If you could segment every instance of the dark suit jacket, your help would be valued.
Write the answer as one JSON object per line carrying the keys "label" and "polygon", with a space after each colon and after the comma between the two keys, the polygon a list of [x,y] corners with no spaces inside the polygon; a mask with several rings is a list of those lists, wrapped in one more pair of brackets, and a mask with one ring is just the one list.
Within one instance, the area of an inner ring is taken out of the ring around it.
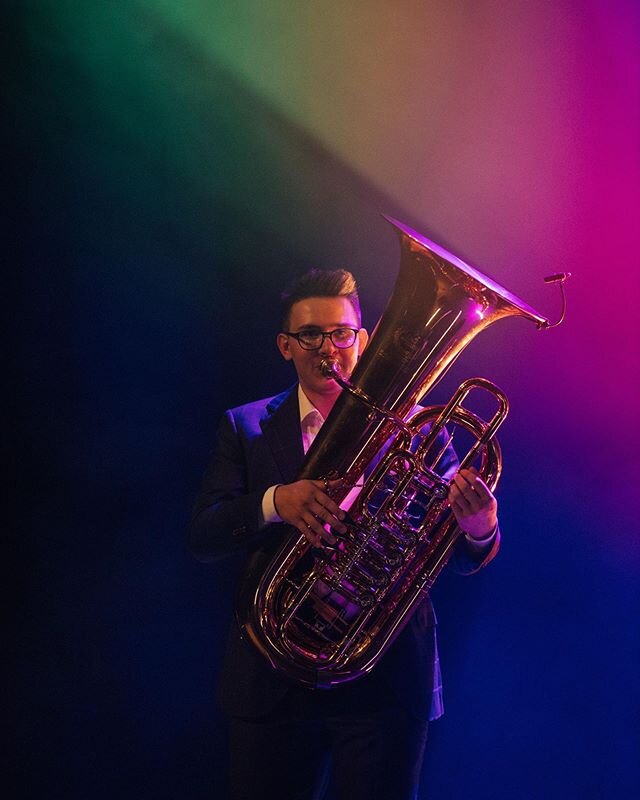
{"label": "dark suit jacket", "polygon": [[[296,385],[283,394],[226,411],[220,425],[217,444],[205,475],[202,491],[195,505],[189,530],[189,546],[201,561],[213,561],[237,551],[248,552],[247,569],[266,564],[290,532],[282,523],[260,528],[262,496],[270,485],[294,481],[304,457],[301,438],[297,389]],[[435,617],[431,601],[426,600],[371,674],[331,691],[342,693],[347,704],[350,697],[362,694],[362,687],[353,688],[357,683],[392,691],[411,712],[424,719],[439,716],[442,708],[440,679],[435,632]],[[273,670],[251,643],[242,639],[235,621],[231,627],[218,695],[220,705],[228,714],[245,717],[257,717],[269,712],[290,688],[289,680]],[[473,572],[486,564],[497,552],[498,540],[480,551],[467,547],[463,537],[455,555],[455,568],[462,572]]]}

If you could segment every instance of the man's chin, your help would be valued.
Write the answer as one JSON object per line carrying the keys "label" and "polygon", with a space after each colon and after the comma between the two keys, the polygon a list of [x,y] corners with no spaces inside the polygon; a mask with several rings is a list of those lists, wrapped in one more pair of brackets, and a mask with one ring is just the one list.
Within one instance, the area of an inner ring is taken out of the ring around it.
{"label": "man's chin", "polygon": [[340,393],[341,387],[331,378],[327,378],[323,376],[318,376],[318,378],[312,382],[310,389],[314,392],[320,395],[335,395]]}
{"label": "man's chin", "polygon": [[336,394],[341,391],[341,387],[337,384],[335,380],[331,378],[323,378],[323,379],[320,385],[321,386],[320,391],[326,394]]}

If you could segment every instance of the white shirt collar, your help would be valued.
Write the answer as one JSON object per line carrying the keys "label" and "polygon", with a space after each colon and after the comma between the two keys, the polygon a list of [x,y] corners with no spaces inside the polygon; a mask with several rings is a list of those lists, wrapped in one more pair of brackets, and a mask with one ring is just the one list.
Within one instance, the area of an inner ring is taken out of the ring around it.
{"label": "white shirt collar", "polygon": [[300,384],[298,384],[298,392],[299,410],[300,420],[301,424],[310,414],[318,415],[321,421],[324,422],[324,418],[320,412],[315,407],[308,398],[304,392]]}

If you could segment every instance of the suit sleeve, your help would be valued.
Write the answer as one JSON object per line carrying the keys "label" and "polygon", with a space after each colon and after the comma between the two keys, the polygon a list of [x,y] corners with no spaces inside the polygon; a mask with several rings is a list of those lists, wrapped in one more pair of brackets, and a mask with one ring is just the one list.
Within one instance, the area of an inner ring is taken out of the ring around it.
{"label": "suit sleeve", "polygon": [[228,410],[223,417],[219,427],[216,446],[204,476],[202,488],[194,506],[187,534],[189,548],[199,560],[210,562],[244,549],[256,539],[261,538],[260,511],[263,490],[249,491],[247,460],[233,414]]}
{"label": "suit sleeve", "polygon": [[[488,564],[497,554],[500,544],[500,533],[498,525],[493,534],[484,544],[476,544],[463,534],[459,537],[453,550],[449,565],[455,572],[462,574],[473,574]],[[441,474],[448,479],[452,479],[459,466],[459,460],[453,446],[449,445],[444,454],[441,467]],[[440,436],[443,444],[445,440],[444,431]]]}

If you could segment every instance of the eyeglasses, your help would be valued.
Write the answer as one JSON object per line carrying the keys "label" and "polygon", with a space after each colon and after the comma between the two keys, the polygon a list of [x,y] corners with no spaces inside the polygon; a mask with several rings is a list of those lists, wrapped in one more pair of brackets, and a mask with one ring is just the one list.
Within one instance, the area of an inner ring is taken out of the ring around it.
{"label": "eyeglasses", "polygon": [[286,331],[281,331],[286,335],[295,338],[302,349],[309,350],[317,350],[321,348],[324,342],[325,338],[329,338],[335,347],[341,349],[345,349],[354,345],[359,329],[353,328],[342,327],[328,332],[324,332],[319,329],[309,328],[297,333]]}

